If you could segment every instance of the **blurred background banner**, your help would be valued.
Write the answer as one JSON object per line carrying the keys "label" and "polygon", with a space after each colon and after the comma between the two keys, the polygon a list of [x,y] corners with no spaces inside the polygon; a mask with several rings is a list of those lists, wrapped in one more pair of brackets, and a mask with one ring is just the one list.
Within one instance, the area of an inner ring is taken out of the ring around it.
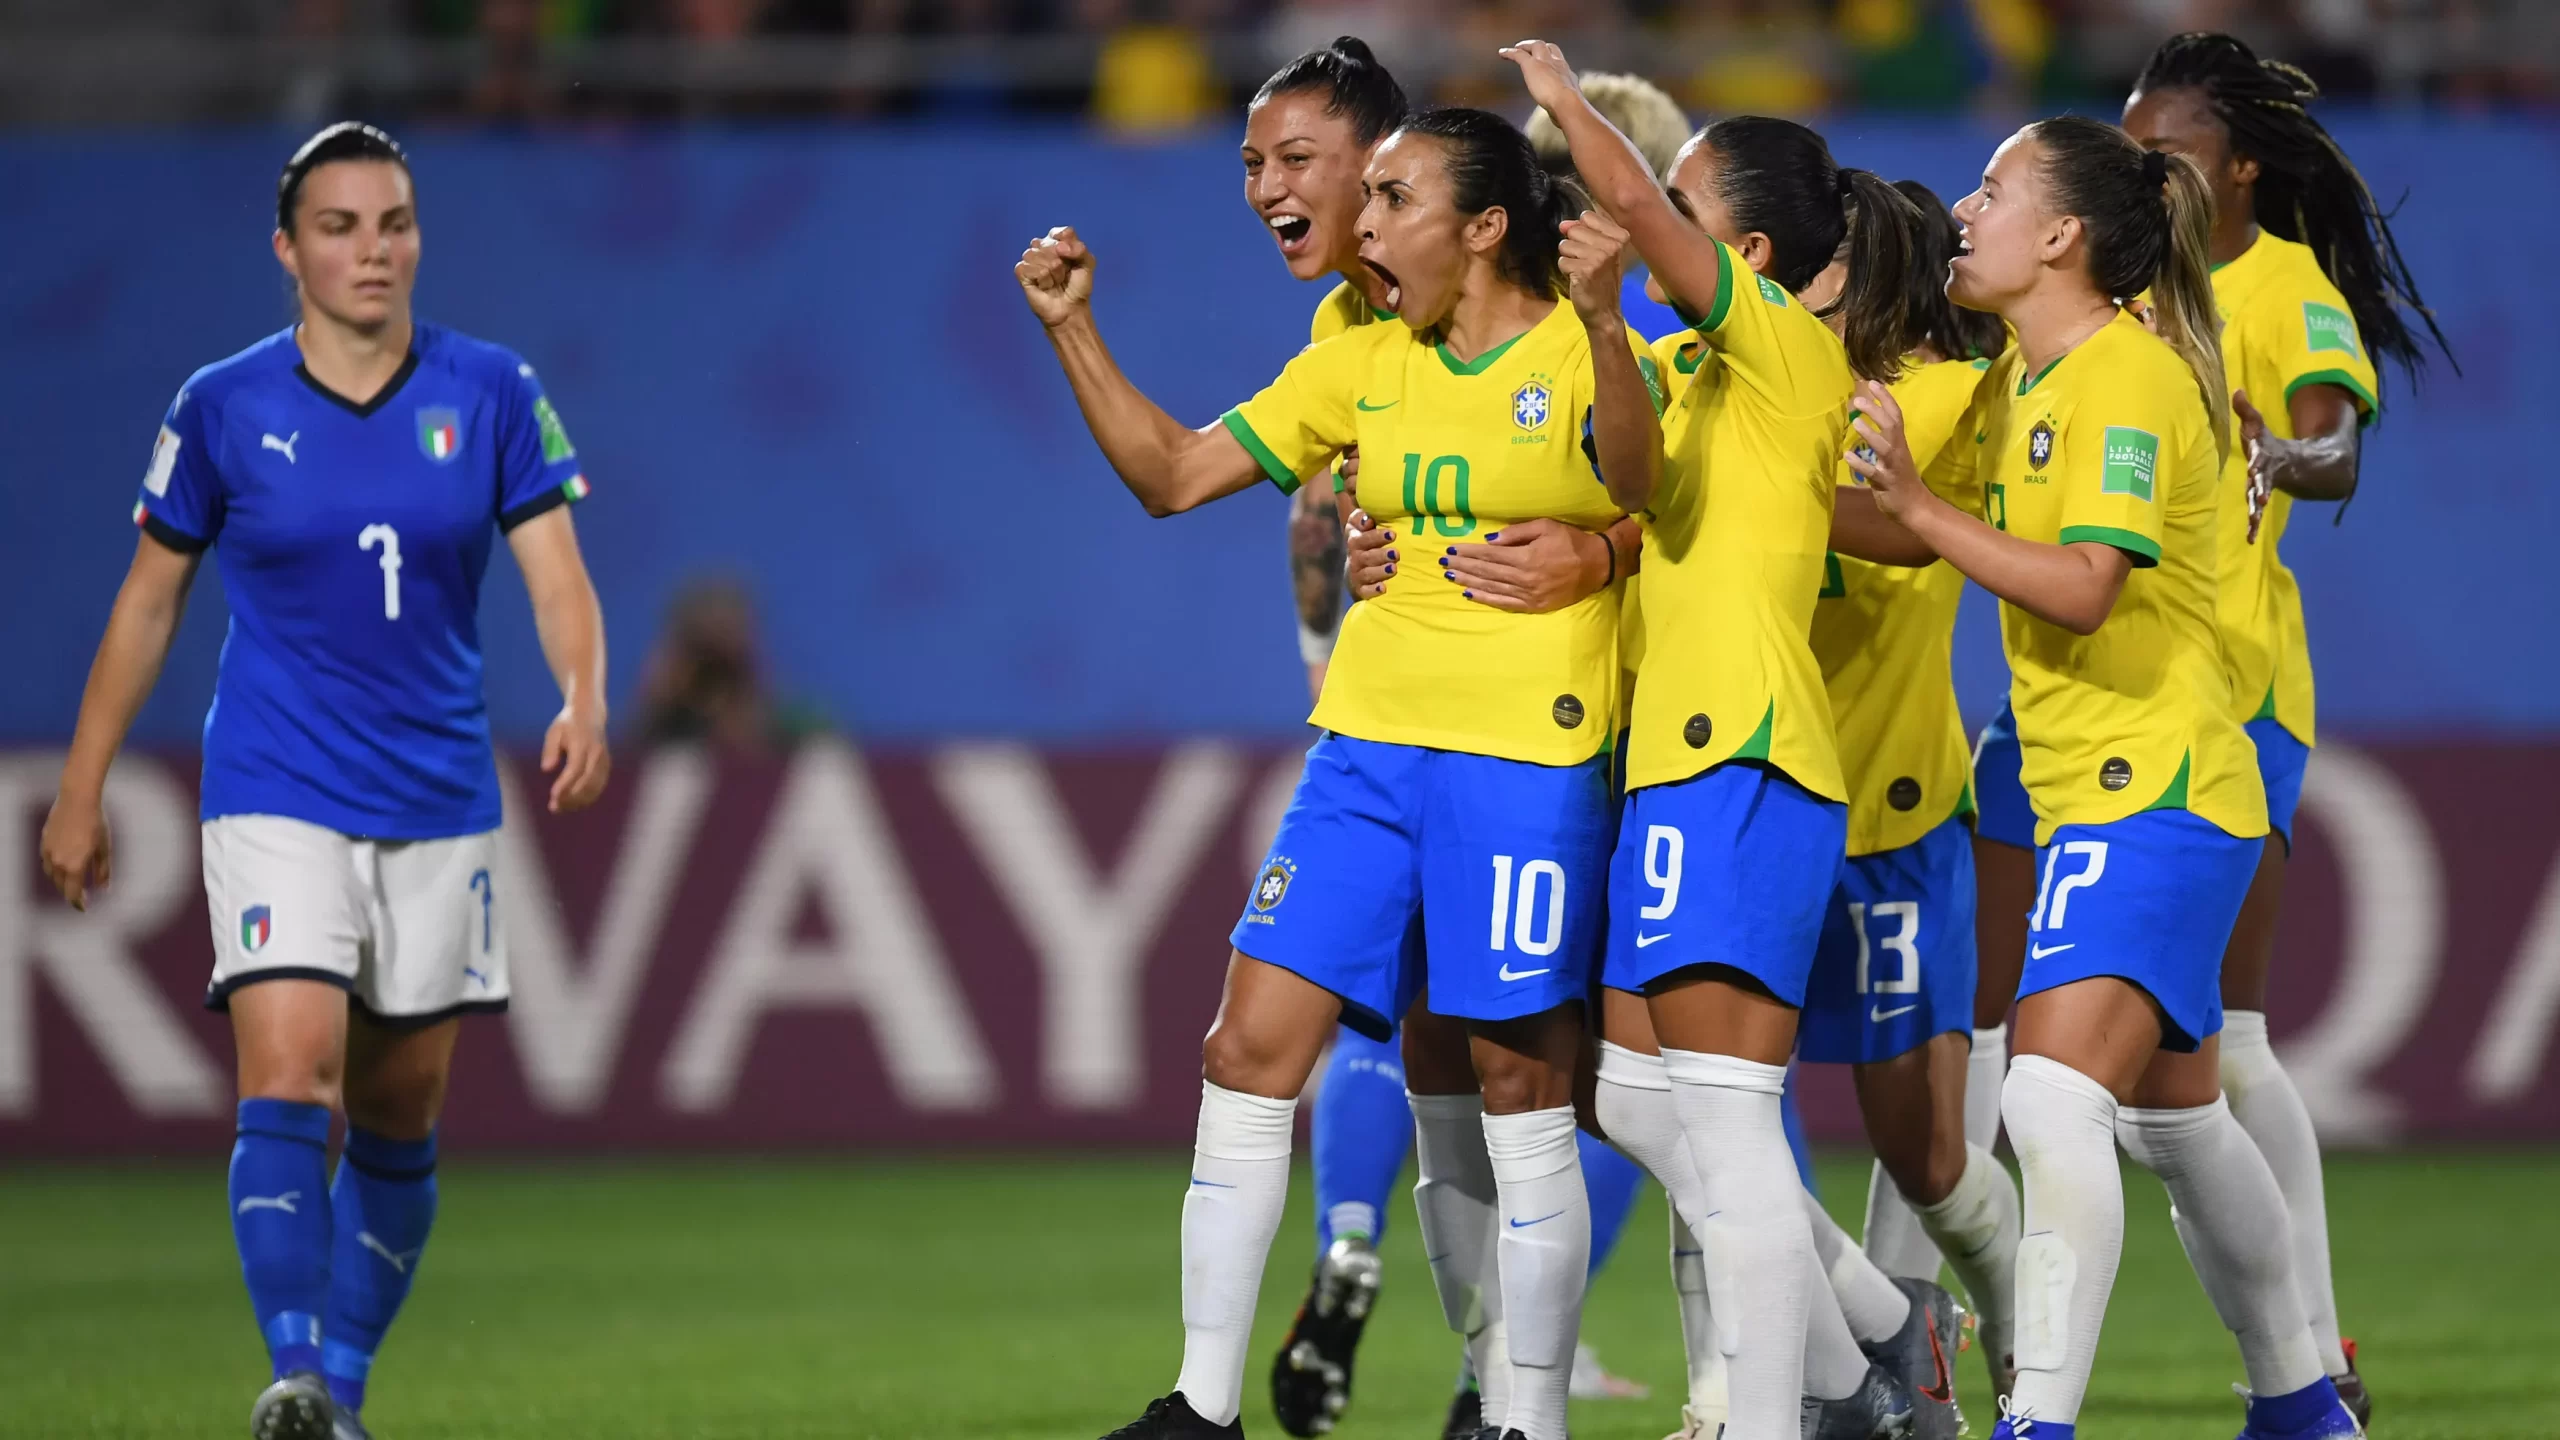
{"label": "blurred background banner", "polygon": [[[540,775],[515,762],[499,910],[511,956],[513,1010],[468,1027],[444,1131],[460,1147],[527,1152],[1180,1145],[1194,1125],[1200,1035],[1214,1012],[1230,929],[1298,766],[1290,749],[1217,743],[1103,753],[1055,753],[1002,743],[866,753],[822,739],[775,758],[721,761],[692,746],[631,756],[599,810],[565,819],[540,812]],[[2341,1144],[2560,1140],[2560,746],[2336,744],[2313,760],[2270,1009],[2278,1044],[2329,1139]],[[205,1153],[230,1134],[229,1044],[222,1021],[200,1009],[210,946],[197,862],[191,756],[131,756],[108,790],[119,868],[104,905],[83,916],[37,897],[28,845],[52,788],[59,755],[30,749],[0,757],[0,1154]],[[1859,1131],[1841,1067],[1806,1067],[1808,1118],[1819,1137],[1847,1141]]]}
{"label": "blurred background banner", "polygon": [[[636,655],[688,583],[707,572],[739,576],[782,696],[812,723],[909,744],[961,735],[1075,743],[1212,734],[1286,740],[1305,712],[1280,548],[1284,501],[1268,492],[1157,523],[1124,494],[1090,440],[1009,272],[1024,243],[1053,224],[1076,223],[1100,255],[1098,312],[1124,366],[1178,418],[1203,424],[1265,383],[1300,344],[1320,288],[1290,283],[1244,201],[1230,133],[1140,147],[1051,126],[973,132],[651,129],[509,135],[411,132],[425,235],[421,313],[518,349],[543,373],[597,490],[578,521],[619,655]],[[2368,115],[2333,122],[2395,224],[2459,360],[2415,392],[2394,372],[2349,513],[2306,506],[2284,542],[2308,596],[2323,727],[2343,735],[2560,734],[2560,667],[2519,658],[2511,638],[2560,613],[2560,499],[2527,416],[2560,386],[2552,313],[2516,289],[2546,272],[2559,210],[2560,124]],[[44,537],[0,566],[0,618],[15,672],[0,692],[0,741],[49,744],[67,735],[88,658],[133,540],[126,517],[161,414],[191,371],[285,324],[288,299],[267,246],[275,172],[297,136],[262,128],[212,134],[0,134],[0,184],[45,220],[0,232],[0,373],[8,377],[7,511],[14,533]],[[1842,159],[1962,196],[2010,122],[1857,113],[1824,122]],[[517,581],[501,572],[483,609],[491,709],[500,735],[531,743],[557,703]],[[136,734],[157,746],[192,744],[210,694],[224,613],[206,583]],[[2004,682],[1986,606],[1974,605],[1958,647],[1968,708],[1981,719]],[[645,673],[629,663],[614,672],[616,712],[628,715]]]}

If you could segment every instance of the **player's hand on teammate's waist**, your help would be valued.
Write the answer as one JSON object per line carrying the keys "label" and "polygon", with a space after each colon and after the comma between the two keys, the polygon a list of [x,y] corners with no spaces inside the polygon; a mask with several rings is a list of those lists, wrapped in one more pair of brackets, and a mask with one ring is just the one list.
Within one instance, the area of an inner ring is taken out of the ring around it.
{"label": "player's hand on teammate's waist", "polygon": [[546,732],[541,763],[545,773],[556,773],[549,797],[549,809],[554,813],[573,812],[590,806],[603,792],[611,770],[611,756],[601,716],[574,707],[562,710]]}
{"label": "player's hand on teammate's waist", "polygon": [[2254,544],[2258,537],[2266,509],[2274,487],[2273,463],[2265,445],[2270,432],[2263,416],[2250,401],[2243,389],[2233,392],[2233,408],[2240,427],[2237,439],[2242,446],[2248,472],[2247,495],[2247,542]]}
{"label": "player's hand on teammate's waist", "polygon": [[1457,585],[1466,599],[1494,608],[1527,614],[1562,609],[1606,589],[1612,570],[1608,538],[1552,518],[1541,517],[1514,523],[1486,536],[1484,541],[1442,547],[1437,559],[1445,583]]}
{"label": "player's hand on teammate's waist", "polygon": [[1090,303],[1095,265],[1094,256],[1071,227],[1055,227],[1027,248],[1014,270],[1030,306],[1046,327],[1055,328],[1067,323]]}
{"label": "player's hand on teammate's waist", "polygon": [[110,833],[99,796],[76,797],[59,796],[47,816],[40,840],[40,860],[45,877],[73,908],[85,911],[90,889],[105,889],[111,878],[112,845]]}
{"label": "player's hand on teammate's waist", "polygon": [[1347,582],[1356,599],[1374,598],[1383,591],[1387,578],[1396,572],[1398,555],[1395,531],[1378,526],[1365,510],[1354,510],[1345,529],[1347,544]]}

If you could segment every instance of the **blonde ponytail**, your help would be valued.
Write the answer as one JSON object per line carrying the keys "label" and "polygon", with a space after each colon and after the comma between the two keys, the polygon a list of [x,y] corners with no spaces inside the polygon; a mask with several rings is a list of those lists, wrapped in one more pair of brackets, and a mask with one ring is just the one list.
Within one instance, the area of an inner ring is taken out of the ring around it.
{"label": "blonde ponytail", "polygon": [[2193,373],[2209,417],[2220,456],[2227,458],[2231,447],[2233,412],[2219,342],[2221,321],[2212,286],[2210,248],[2215,209],[2210,184],[2198,165],[2183,155],[2165,155],[2169,245],[2152,287],[2155,333],[2183,358]]}

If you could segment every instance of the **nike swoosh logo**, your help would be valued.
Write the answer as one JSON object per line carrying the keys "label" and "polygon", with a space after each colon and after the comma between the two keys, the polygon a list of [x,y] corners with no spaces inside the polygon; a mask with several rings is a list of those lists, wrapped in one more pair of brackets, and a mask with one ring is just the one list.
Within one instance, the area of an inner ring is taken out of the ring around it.
{"label": "nike swoosh logo", "polygon": [[1192,1187],[1209,1188],[1238,1188],[1233,1184],[1222,1184],[1218,1182],[1210,1182],[1195,1176],[1191,1181]]}
{"label": "nike swoosh logo", "polygon": [[1665,932],[1649,935],[1640,932],[1635,939],[1635,946],[1639,949],[1646,948],[1658,942],[1670,938],[1672,932]]}
{"label": "nike swoosh logo", "polygon": [[2030,958],[2039,959],[2074,948],[2077,942],[2068,942],[2063,944],[2051,946],[2031,946]]}
{"label": "nike swoosh logo", "polygon": [[1355,401],[1356,408],[1361,411],[1366,412],[1382,411],[1394,407],[1400,401],[1392,401],[1377,405],[1372,405],[1362,396]]}
{"label": "nike swoosh logo", "polygon": [[1511,1228],[1527,1228],[1558,1217],[1567,1212],[1561,1210],[1530,1220],[1512,1219],[1508,1222]]}
{"label": "nike swoosh logo", "polygon": [[1889,1010],[1871,1007],[1871,1021],[1879,1023],[1913,1011],[1917,1008],[1916,1003]]}
{"label": "nike swoosh logo", "polygon": [[1498,971],[1498,978],[1505,982],[1515,982],[1551,973],[1551,967],[1515,972],[1505,963]]}

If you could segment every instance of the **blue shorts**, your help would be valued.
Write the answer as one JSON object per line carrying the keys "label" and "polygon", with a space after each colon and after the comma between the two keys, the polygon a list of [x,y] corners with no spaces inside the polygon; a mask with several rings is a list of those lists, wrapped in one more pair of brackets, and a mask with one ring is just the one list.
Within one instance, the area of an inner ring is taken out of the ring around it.
{"label": "blue shorts", "polygon": [[2290,855],[2295,815],[2298,809],[2310,748],[2271,717],[2250,721],[2245,728],[2256,749],[2272,829],[2282,837]]}
{"label": "blue shorts", "polygon": [[2223,955],[2264,849],[2263,837],[2239,838],[2186,810],[2152,810],[2102,825],[2063,825],[2039,852],[2040,888],[2019,992],[2020,998],[2090,977],[2112,976],[2134,983],[2149,993],[2164,1012],[2163,1048],[2190,1053],[2223,1026],[2218,976]]}
{"label": "blue shorts", "polygon": [[1434,1013],[1478,1020],[1514,1019],[1585,999],[1598,956],[1613,811],[1606,756],[1562,768],[1329,734],[1317,740],[1230,942],[1238,952],[1295,973],[1343,998],[1345,1025],[1383,1039],[1426,986]]}
{"label": "blue shorts", "polygon": [[1971,1030],[1976,979],[1975,881],[1970,829],[1952,817],[1911,845],[1847,860],[1827,913],[1801,1018],[1798,1056],[1816,1063],[1872,1063],[1906,1053],[1941,1033]]}
{"label": "blue shorts", "polygon": [[1610,988],[1640,993],[1655,978],[1688,967],[1713,963],[1746,972],[1788,1005],[1802,1005],[1820,931],[1846,852],[1847,806],[1815,795],[1773,767],[1730,761],[1687,780],[1637,789],[1629,795],[1611,864],[1610,943],[1602,980]]}
{"label": "blue shorts", "polygon": [[1983,729],[1976,745],[1973,766],[1973,793],[1977,810],[1976,833],[1983,838],[2024,850],[2034,850],[2037,821],[2022,783],[2022,757],[2013,711],[2007,703]]}

